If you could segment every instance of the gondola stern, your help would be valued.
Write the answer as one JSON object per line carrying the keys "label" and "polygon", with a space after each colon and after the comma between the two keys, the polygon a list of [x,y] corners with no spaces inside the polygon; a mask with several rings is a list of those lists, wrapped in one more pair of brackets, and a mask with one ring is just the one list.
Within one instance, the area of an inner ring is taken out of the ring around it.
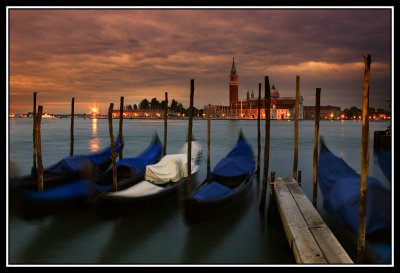
{"label": "gondola stern", "polygon": [[331,152],[327,146],[325,142],[323,137],[321,135],[320,137],[320,142],[319,149],[320,147],[320,152]]}

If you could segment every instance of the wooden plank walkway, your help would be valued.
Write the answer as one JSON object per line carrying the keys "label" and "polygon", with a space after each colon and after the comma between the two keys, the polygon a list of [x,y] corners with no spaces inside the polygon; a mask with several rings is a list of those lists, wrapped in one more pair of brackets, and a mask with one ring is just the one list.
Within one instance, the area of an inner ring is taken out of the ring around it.
{"label": "wooden plank walkway", "polygon": [[282,221],[289,244],[294,253],[295,259],[298,264],[352,264],[353,262],[321,217],[293,177],[276,177],[274,182],[270,183],[278,206]]}

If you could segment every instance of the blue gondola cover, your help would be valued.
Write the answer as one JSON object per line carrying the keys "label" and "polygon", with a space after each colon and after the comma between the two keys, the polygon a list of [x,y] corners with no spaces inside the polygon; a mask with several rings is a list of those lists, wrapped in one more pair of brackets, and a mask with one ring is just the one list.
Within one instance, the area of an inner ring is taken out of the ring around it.
{"label": "blue gondola cover", "polygon": [[[56,175],[59,174],[65,175],[77,173],[86,167],[90,164],[94,164],[96,166],[103,164],[110,160],[111,153],[112,149],[110,146],[97,153],[88,155],[76,155],[67,157],[45,169],[43,172]],[[118,137],[115,143],[115,152],[118,153],[120,145],[119,144],[119,139]]]}
{"label": "blue gondola cover", "polygon": [[207,200],[219,198],[230,193],[232,189],[214,181],[202,187],[198,190],[194,192],[192,196],[194,199],[201,200]]}
{"label": "blue gondola cover", "polygon": [[[319,156],[318,171],[318,182],[324,197],[324,206],[326,210],[334,214],[339,218],[356,233],[358,232],[360,186],[361,176],[353,170],[345,161],[332,153],[326,148],[325,144],[321,141],[321,151]],[[367,181],[366,227],[366,233],[369,234],[381,229],[389,229],[391,226],[391,193],[389,189],[384,186],[381,182],[374,178],[368,176]]]}
{"label": "blue gondola cover", "polygon": [[240,138],[234,148],[220,161],[216,165],[212,172],[215,175],[223,177],[235,177],[250,174],[254,171],[255,167],[255,163],[253,153],[251,147],[248,142],[241,138]]}
{"label": "blue gondola cover", "polygon": [[94,188],[91,182],[83,179],[80,179],[67,184],[56,187],[44,190],[45,191],[29,190],[24,190],[24,198],[32,202],[58,202],[73,199],[88,197]]}
{"label": "blue gondola cover", "polygon": [[144,151],[138,156],[133,158],[126,158],[122,159],[117,162],[117,168],[120,167],[124,167],[129,168],[131,175],[139,175],[144,176],[145,170],[146,170],[146,166],[149,165],[156,163],[159,159],[161,155],[162,151],[162,146],[160,142],[156,142],[151,145]]}

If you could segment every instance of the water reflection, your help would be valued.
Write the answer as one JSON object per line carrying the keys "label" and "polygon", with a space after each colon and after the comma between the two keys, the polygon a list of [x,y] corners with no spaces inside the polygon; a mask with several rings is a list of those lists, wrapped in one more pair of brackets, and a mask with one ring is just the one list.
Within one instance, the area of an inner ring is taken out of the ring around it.
{"label": "water reflection", "polygon": [[[105,223],[99,220],[95,213],[89,209],[59,215],[40,221],[40,225],[33,237],[27,242],[26,247],[16,258],[15,263],[21,263],[44,264],[48,263],[52,264],[63,263],[67,264],[72,263],[95,263],[103,242],[98,241],[97,236],[102,237],[96,232],[108,234],[111,231],[112,223]],[[86,251],[89,245],[83,241],[81,241],[91,237],[98,245],[98,251]],[[62,252],[68,257],[76,255],[73,259],[64,259]],[[99,232],[99,227],[101,223],[101,231]]]}
{"label": "water reflection", "polygon": [[97,120],[98,119],[94,118],[92,120],[92,131],[91,138],[89,142],[89,148],[91,152],[98,152],[99,150],[99,139],[97,133]]}
{"label": "water reflection", "polygon": [[[250,205],[243,213],[232,211],[216,219],[205,221],[193,226],[186,226],[178,210],[170,206],[155,204],[155,210],[145,207],[142,213],[134,213],[109,221],[98,219],[98,214],[93,211],[81,210],[70,214],[52,216],[45,220],[25,221],[16,216],[10,208],[9,221],[8,259],[11,264],[82,264],[97,264],[110,263],[124,265],[135,263],[140,264],[164,263],[168,265],[181,263],[214,265],[219,263],[268,265],[295,264],[292,251],[287,241],[278,210],[269,211],[269,182],[267,188],[267,197],[265,211],[265,219],[261,219],[259,211],[260,182],[255,180]],[[245,121],[213,120],[211,143],[211,167],[215,166],[217,160],[225,155],[236,141],[238,129],[243,127],[256,152],[257,142],[256,122]],[[358,171],[359,169],[361,122],[345,121],[345,136],[341,138],[340,123],[320,122],[320,133],[332,146],[332,150],[343,152]],[[269,170],[276,171],[277,176],[286,176],[290,173],[287,163],[293,161],[293,123],[271,121],[271,147],[270,154],[279,154],[279,158],[270,161]],[[21,174],[28,174],[32,165],[32,142],[25,141],[32,132],[31,118],[10,120],[10,160],[14,160],[21,168]],[[312,180],[312,157],[313,121],[302,120],[299,137],[299,155],[303,164],[302,170],[303,190],[308,196],[312,196],[312,184],[306,182]],[[324,214],[322,194],[318,191],[318,209],[326,223],[351,257],[356,257],[356,239],[345,233],[346,229],[334,218]],[[46,158],[47,162],[55,162],[65,150],[60,143],[69,143],[69,134],[58,134],[70,125],[68,119],[59,119],[49,132],[46,144],[52,145],[52,153],[48,153]],[[143,120],[128,120],[133,125],[124,127],[124,135],[132,135],[139,146],[144,147],[148,145],[148,138],[154,131],[163,132],[163,123],[148,123]],[[99,141],[99,151],[104,143],[109,143],[108,128],[103,131],[102,126],[107,126],[106,120],[87,119],[83,124],[81,133],[87,136],[86,141],[82,141],[89,151],[91,146],[88,141]],[[173,130],[168,130],[168,150],[177,151],[185,140],[187,120],[173,120]],[[193,128],[196,136],[206,150],[206,126],[204,121],[196,121]],[[375,122],[370,124],[370,132],[387,129],[388,122]],[[384,179],[376,160],[370,159],[370,171]],[[206,176],[206,165],[203,161],[199,174],[201,179]],[[263,174],[263,152],[261,152],[261,181]],[[264,146],[263,129],[261,129],[262,147]],[[371,151],[373,144],[373,137],[369,137]]]}
{"label": "water reflection", "polygon": [[241,219],[249,208],[253,197],[253,188],[251,188],[249,192],[238,202],[225,209],[224,211],[213,215],[196,223],[187,226],[187,230],[183,252],[182,263],[187,264],[193,264],[202,263],[216,259],[215,263],[238,263],[237,257],[233,257],[231,250],[236,253],[237,249],[226,249],[226,253],[219,253],[216,257],[214,251],[219,248],[223,247],[223,243],[230,240],[230,235],[234,230]]}
{"label": "water reflection", "polygon": [[[107,244],[103,251],[99,256],[98,263],[127,263],[131,264],[150,263],[171,263],[171,253],[164,253],[165,249],[159,245],[169,245],[170,236],[159,235],[164,233],[169,234],[168,219],[174,223],[178,220],[176,217],[178,206],[176,200],[172,199],[167,199],[159,202],[139,204],[128,203],[112,204],[104,204],[97,210],[105,220],[110,220],[114,228]],[[175,229],[177,225],[173,223],[172,227]],[[150,239],[157,236],[158,240]],[[107,213],[107,206],[111,206]]]}

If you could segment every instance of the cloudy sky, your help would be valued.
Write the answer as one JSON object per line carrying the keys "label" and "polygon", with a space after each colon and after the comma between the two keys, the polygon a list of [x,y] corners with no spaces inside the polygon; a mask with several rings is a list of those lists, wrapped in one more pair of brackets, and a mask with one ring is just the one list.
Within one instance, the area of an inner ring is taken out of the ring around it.
{"label": "cloudy sky", "polygon": [[8,13],[9,101],[9,111],[15,113],[25,113],[32,110],[33,92],[38,91],[38,104],[43,105],[45,113],[70,113],[71,98],[75,96],[75,113],[89,113],[92,105],[96,104],[104,114],[112,101],[118,109],[120,96],[124,96],[126,104],[137,104],[144,98],[162,100],[166,91],[170,100],[174,98],[188,107],[190,79],[195,79],[195,106],[201,108],[207,103],[228,105],[229,75],[234,56],[239,79],[239,98],[245,98],[247,90],[258,92],[258,83],[264,84],[264,76],[268,76],[282,96],[294,96],[296,75],[301,76],[300,89],[305,105],[315,105],[315,88],[322,87],[321,104],[339,106],[343,108],[354,106],[361,108],[364,70],[363,53],[368,52],[372,57],[370,91],[370,106],[388,109],[392,93],[392,9],[243,9],[110,9],[84,10],[74,9],[24,9],[10,8]]}

